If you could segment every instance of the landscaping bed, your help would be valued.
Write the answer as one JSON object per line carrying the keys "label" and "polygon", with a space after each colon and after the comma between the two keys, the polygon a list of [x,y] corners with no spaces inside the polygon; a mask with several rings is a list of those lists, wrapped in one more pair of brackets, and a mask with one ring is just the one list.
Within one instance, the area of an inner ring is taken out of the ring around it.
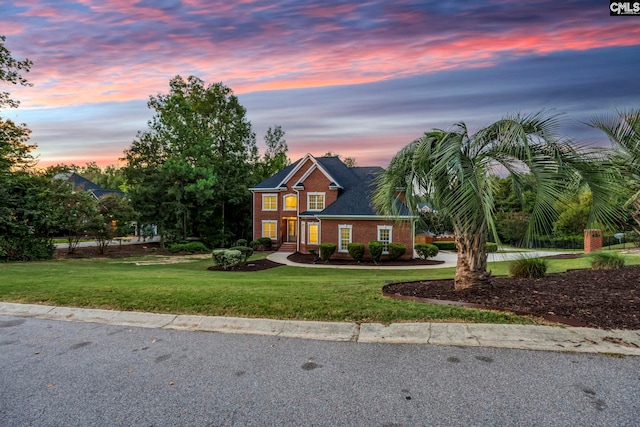
{"label": "landscaping bed", "polygon": [[503,277],[492,278],[492,287],[456,291],[452,280],[433,280],[390,284],[383,287],[383,293],[388,296],[400,296],[427,299],[423,302],[440,303],[453,302],[475,304],[488,308],[529,313],[537,315],[559,316],[574,321],[568,323],[607,329],[627,329],[640,330],[640,266],[630,266],[615,270],[598,270],[584,269],[568,271],[564,273],[550,274],[543,278],[533,279],[518,279]]}
{"label": "landscaping bed", "polygon": [[390,261],[386,259],[381,260],[377,265],[371,260],[363,259],[360,263],[356,263],[353,259],[336,259],[332,258],[325,262],[316,255],[304,254],[297,252],[286,257],[291,261],[304,264],[337,265],[349,265],[372,266],[394,266],[405,267],[423,265],[435,265],[444,264],[444,261],[430,259],[426,260],[419,259]]}

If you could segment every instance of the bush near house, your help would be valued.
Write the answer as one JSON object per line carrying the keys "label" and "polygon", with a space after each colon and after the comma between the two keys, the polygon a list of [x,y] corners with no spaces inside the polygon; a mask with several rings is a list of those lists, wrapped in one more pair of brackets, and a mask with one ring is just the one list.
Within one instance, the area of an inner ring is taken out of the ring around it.
{"label": "bush near house", "polygon": [[243,264],[244,257],[241,251],[237,250],[227,249],[217,249],[212,252],[212,257],[215,265],[219,266],[225,270],[230,270],[239,266]]}
{"label": "bush near house", "polygon": [[444,250],[449,251],[455,251],[457,250],[456,243],[453,241],[438,241],[434,242],[434,244],[440,251]]}
{"label": "bush near house", "polygon": [[238,239],[236,242],[235,246],[243,247],[247,247],[249,244],[249,242],[245,239]]}
{"label": "bush near house", "polygon": [[[254,240],[249,243],[249,246],[255,250],[258,250],[259,246],[263,248],[263,250],[268,250],[270,249],[272,244],[272,240],[267,237],[263,237],[258,239]],[[240,246],[242,245],[238,245],[236,246]]]}
{"label": "bush near house", "polygon": [[382,255],[383,249],[383,245],[381,242],[377,241],[372,241],[368,242],[368,249],[371,257],[373,261],[377,264],[380,260]]}
{"label": "bush near house", "polygon": [[321,259],[325,261],[325,262],[328,261],[333,254],[336,250],[337,246],[335,243],[323,243],[319,245],[320,255]]}
{"label": "bush near house", "polygon": [[420,258],[425,260],[437,256],[439,250],[437,246],[432,244],[416,244],[415,249],[419,257]]}
{"label": "bush near house", "polygon": [[243,259],[242,264],[245,264],[250,256],[254,254],[254,249],[250,247],[246,246],[235,246],[230,248],[230,250],[237,250],[241,252],[243,256]]}
{"label": "bush near house", "polygon": [[184,252],[191,253],[205,253],[210,250],[201,242],[190,242],[188,243],[174,243],[168,246],[168,251],[172,253]]}
{"label": "bush near house", "polygon": [[358,263],[363,259],[365,251],[365,245],[362,243],[358,243],[354,242],[348,244],[347,248],[350,256]]}
{"label": "bush near house", "polygon": [[407,250],[407,246],[403,244],[399,243],[395,243],[393,242],[388,245],[389,250],[389,254],[388,256],[390,261],[395,261],[397,260],[405,254]]}

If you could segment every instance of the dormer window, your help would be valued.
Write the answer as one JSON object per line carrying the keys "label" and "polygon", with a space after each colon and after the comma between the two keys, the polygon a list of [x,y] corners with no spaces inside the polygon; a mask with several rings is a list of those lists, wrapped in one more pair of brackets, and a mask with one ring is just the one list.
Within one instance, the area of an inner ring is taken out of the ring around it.
{"label": "dormer window", "polygon": [[325,193],[307,193],[307,207],[309,211],[321,211],[325,209]]}

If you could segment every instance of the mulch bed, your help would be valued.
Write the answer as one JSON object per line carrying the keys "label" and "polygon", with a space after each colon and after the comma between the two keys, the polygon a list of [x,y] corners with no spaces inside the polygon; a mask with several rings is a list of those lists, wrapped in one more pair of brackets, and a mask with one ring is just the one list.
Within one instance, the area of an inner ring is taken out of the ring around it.
{"label": "mulch bed", "polygon": [[94,246],[86,247],[76,247],[72,254],[68,254],[68,248],[60,248],[55,250],[54,255],[54,259],[75,258],[95,258],[99,257],[112,258],[121,258],[134,256],[155,255],[173,256],[179,254],[171,253],[167,249],[161,250],[159,242],[149,242],[151,243],[129,244],[118,245],[118,243],[114,243],[107,246],[103,255],[99,253],[98,247]]}
{"label": "mulch bed", "polygon": [[352,259],[330,259],[326,262],[318,258],[317,255],[303,254],[298,252],[286,257],[291,261],[299,263],[306,264],[344,265],[376,266],[404,266],[427,265],[436,265],[443,264],[445,261],[425,260],[418,259],[408,260],[398,260],[396,261],[382,260],[377,265],[370,260],[364,260],[359,263],[355,263]]}
{"label": "mulch bed", "polygon": [[427,302],[446,304],[450,301],[457,305],[464,303],[478,304],[486,308],[517,312],[523,312],[543,316],[557,316],[572,320],[574,324],[607,329],[625,329],[640,330],[640,266],[631,266],[616,270],[593,270],[587,269],[573,270],[560,274],[551,274],[541,279],[518,279],[499,277],[492,279],[492,287],[454,291],[453,280],[436,280],[390,284],[383,287],[383,295],[410,297],[432,300]]}

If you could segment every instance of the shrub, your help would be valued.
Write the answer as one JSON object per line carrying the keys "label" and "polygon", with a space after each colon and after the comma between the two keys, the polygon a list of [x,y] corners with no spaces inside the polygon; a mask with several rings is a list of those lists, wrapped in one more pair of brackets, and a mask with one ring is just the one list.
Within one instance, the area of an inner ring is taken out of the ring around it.
{"label": "shrub", "polygon": [[433,244],[441,251],[445,250],[448,251],[456,251],[457,249],[456,245],[454,241],[437,241]]}
{"label": "shrub", "polygon": [[545,276],[548,265],[548,260],[537,257],[535,258],[521,258],[510,263],[509,268],[509,273],[511,277],[518,278],[540,278]]}
{"label": "shrub", "polygon": [[0,262],[7,261],[30,261],[51,259],[55,251],[55,246],[50,239],[38,237],[5,237],[0,236]]}
{"label": "shrub", "polygon": [[241,252],[243,256],[243,264],[247,262],[248,259],[254,252],[253,248],[246,246],[234,246],[236,247],[231,247],[230,250],[237,250]]}
{"label": "shrub", "polygon": [[380,260],[382,255],[383,249],[383,245],[381,242],[377,241],[372,241],[368,242],[368,249],[371,257],[373,261],[377,264]]}
{"label": "shrub", "polygon": [[489,242],[487,242],[486,245],[486,252],[489,253],[494,253],[498,251],[498,247],[497,243]]}
{"label": "shrub", "polygon": [[188,243],[174,243],[168,246],[168,251],[172,253],[184,252],[191,253],[205,253],[210,250],[201,242],[190,242]]}
{"label": "shrub", "polygon": [[389,250],[389,260],[391,261],[395,261],[397,260],[405,254],[407,250],[407,246],[403,244],[399,243],[392,243],[394,242],[388,244]]}
{"label": "shrub", "polygon": [[362,259],[364,257],[365,249],[365,245],[362,243],[349,243],[347,247],[349,254],[355,261],[359,263]]}
{"label": "shrub", "polygon": [[212,257],[215,265],[219,266],[225,270],[229,270],[235,268],[239,266],[243,263],[243,256],[242,252],[238,250],[224,249],[217,249],[212,252]]}
{"label": "shrub", "polygon": [[437,256],[439,251],[438,247],[432,244],[416,244],[415,247],[417,253],[420,258],[425,260],[433,257]]}
{"label": "shrub", "polygon": [[271,238],[267,237],[262,237],[258,239],[257,240],[258,244],[264,248],[266,250],[270,249],[272,244],[272,242]]}
{"label": "shrub", "polygon": [[591,260],[591,267],[593,270],[614,269],[618,269],[623,267],[625,263],[624,258],[617,252],[599,252],[590,256]]}
{"label": "shrub", "polygon": [[320,255],[321,259],[325,261],[325,262],[328,261],[335,251],[337,247],[338,246],[334,243],[323,243],[319,245]]}
{"label": "shrub", "polygon": [[249,243],[249,247],[250,247],[255,250],[257,250],[260,245],[260,244],[258,240],[254,240]]}
{"label": "shrub", "polygon": [[238,239],[236,242],[235,246],[242,247],[247,247],[248,245],[248,241],[245,239]]}

